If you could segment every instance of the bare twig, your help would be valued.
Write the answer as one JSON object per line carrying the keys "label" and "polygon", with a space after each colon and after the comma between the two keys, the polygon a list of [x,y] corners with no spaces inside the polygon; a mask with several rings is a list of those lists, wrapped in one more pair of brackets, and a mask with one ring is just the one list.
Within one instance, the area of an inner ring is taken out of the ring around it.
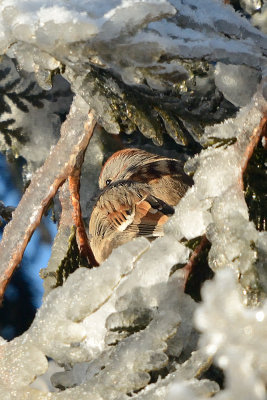
{"label": "bare twig", "polygon": [[[260,89],[253,101],[250,109],[251,117],[260,110],[262,116],[258,124],[251,133],[249,126],[247,127],[244,123],[242,134],[239,136],[237,142],[233,145],[239,147],[239,151],[241,155],[240,164],[240,172],[239,183],[241,188],[243,189],[243,176],[246,169],[249,161],[261,137],[267,135],[267,108],[266,101],[261,95],[261,89]],[[184,287],[186,287],[187,281],[190,274],[195,267],[197,262],[197,258],[200,253],[209,243],[205,235],[204,234],[200,243],[191,255],[189,260],[183,269],[184,273]],[[250,116],[248,112],[247,118],[249,119]]]}
{"label": "bare twig", "polygon": [[[247,167],[249,161],[254,151],[254,150],[257,146],[259,141],[262,136],[266,136],[267,126],[267,117],[266,115],[262,117],[262,118],[259,125],[255,127],[250,138],[250,140],[244,152],[243,159],[241,164],[241,168],[242,174],[243,175]],[[266,106],[266,110],[267,112],[267,108]]]}
{"label": "bare twig", "polygon": [[[88,262],[92,266],[97,266],[99,265],[95,259],[94,255],[91,249],[87,236],[82,217],[80,202],[80,184],[81,168],[84,160],[84,156],[86,148],[80,152],[79,156],[76,161],[76,164],[71,174],[68,178],[69,184],[69,190],[73,209],[72,214],[73,221],[76,227],[76,239],[79,247],[80,253]],[[90,130],[90,124],[84,127]]]}
{"label": "bare twig", "polygon": [[[50,153],[43,166],[37,171],[33,177],[30,185],[27,189],[13,215],[12,221],[6,226],[0,246],[0,300],[2,300],[5,289],[15,269],[21,260],[25,249],[34,231],[40,222],[44,209],[62,184],[72,172],[76,164],[77,159],[87,146],[92,135],[95,124],[95,120],[91,111],[87,117],[83,107],[76,104],[80,100],[76,98],[73,103],[67,119],[62,125],[61,130],[61,137],[56,145]],[[84,129],[84,123],[88,123],[86,129]]]}
{"label": "bare twig", "polygon": [[203,235],[201,240],[199,244],[193,252],[190,257],[188,262],[187,263],[183,268],[184,278],[184,287],[185,289],[189,276],[195,267],[197,263],[197,258],[201,252],[202,251],[208,246],[209,242],[206,236],[207,235]]}
{"label": "bare twig", "polygon": [[89,244],[82,217],[81,209],[80,204],[80,197],[79,193],[80,185],[80,175],[81,169],[78,167],[74,169],[73,174],[69,178],[69,187],[73,209],[72,215],[73,217],[73,221],[76,226],[76,238],[79,248],[81,255],[87,259],[88,263],[92,266],[97,266],[99,265],[95,259],[94,255]]}

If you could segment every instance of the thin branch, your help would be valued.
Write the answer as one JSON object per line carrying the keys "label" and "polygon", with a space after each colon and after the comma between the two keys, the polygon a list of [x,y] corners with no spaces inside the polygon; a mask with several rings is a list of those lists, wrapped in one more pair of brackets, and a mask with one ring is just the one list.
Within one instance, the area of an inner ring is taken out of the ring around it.
{"label": "thin branch", "polygon": [[[85,148],[84,151],[81,151],[77,159],[75,167],[72,172],[72,174],[68,177],[69,185],[69,191],[73,209],[72,214],[72,218],[74,223],[76,227],[76,238],[80,253],[88,262],[92,266],[97,266],[99,265],[95,258],[90,246],[84,225],[81,209],[80,202],[80,184],[81,168],[84,160]],[[86,128],[90,130],[90,126]]]}
{"label": "thin branch", "polygon": [[241,164],[241,168],[242,174],[243,175],[247,167],[249,161],[254,151],[254,150],[257,146],[259,141],[262,136],[266,136],[267,126],[267,115],[263,116],[258,126],[254,128],[254,129],[251,136],[246,148],[244,152],[243,159]]}
{"label": "thin branch", "polygon": [[77,159],[87,146],[92,135],[95,124],[96,123],[92,111],[87,115],[85,111],[85,105],[77,95],[72,104],[68,117],[61,127],[61,137],[56,145],[51,151],[43,166],[34,174],[31,183],[27,189],[14,213],[12,219],[5,229],[2,240],[0,244],[0,300],[2,300],[5,289],[15,269],[21,260],[25,249],[34,231],[39,224],[43,213],[47,205],[56,193],[58,189],[72,172],[76,164]]}
{"label": "thin branch", "polygon": [[[240,163],[240,171],[239,184],[243,191],[243,176],[246,169],[249,161],[261,137],[267,137],[267,106],[266,101],[263,97],[261,93],[261,88],[263,87],[263,83],[254,99],[250,110],[251,116],[259,111],[260,111],[262,116],[257,126],[256,125],[251,134],[249,130],[250,128],[245,125],[243,127],[243,131],[234,146],[238,146],[241,154]],[[190,274],[193,270],[197,264],[197,258],[200,253],[208,244],[208,240],[204,234],[200,243],[191,255],[189,260],[187,264],[183,267],[184,277],[184,287],[186,287],[187,281]],[[248,112],[247,118],[249,119],[250,116]]]}
{"label": "thin branch", "polygon": [[202,251],[209,245],[209,242],[206,236],[207,235],[203,235],[201,240],[199,244],[192,253],[187,264],[183,267],[184,279],[184,287],[185,289],[189,276],[197,264],[197,258],[201,252]]}
{"label": "thin branch", "polygon": [[94,255],[89,244],[89,243],[84,225],[82,217],[80,202],[80,196],[79,192],[80,186],[80,178],[81,168],[77,166],[74,170],[71,176],[69,176],[69,188],[73,209],[72,215],[74,224],[76,225],[76,238],[80,252],[83,257],[87,259],[88,263],[92,266],[97,266],[99,265],[95,259]]}

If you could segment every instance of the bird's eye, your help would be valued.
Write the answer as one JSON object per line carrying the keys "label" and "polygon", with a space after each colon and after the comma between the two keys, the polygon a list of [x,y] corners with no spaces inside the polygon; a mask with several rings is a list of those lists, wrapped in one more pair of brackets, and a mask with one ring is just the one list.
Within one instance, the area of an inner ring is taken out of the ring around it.
{"label": "bird's eye", "polygon": [[109,184],[113,181],[111,179],[107,179],[106,182],[107,187],[109,185],[111,185]]}

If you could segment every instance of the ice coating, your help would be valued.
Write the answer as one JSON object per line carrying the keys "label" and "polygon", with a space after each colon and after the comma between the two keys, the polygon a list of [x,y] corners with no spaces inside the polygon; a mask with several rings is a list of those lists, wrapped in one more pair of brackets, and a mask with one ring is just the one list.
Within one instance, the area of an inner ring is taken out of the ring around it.
{"label": "ice coating", "polygon": [[[132,132],[137,129],[158,144],[163,144],[164,130],[179,144],[190,144],[190,135],[200,135],[203,130],[197,122],[206,124],[218,122],[234,114],[236,107],[248,104],[251,96],[255,91],[266,61],[267,36],[252,25],[229,6],[215,0],[201,0],[196,4],[190,0],[152,1],[119,0],[110,2],[101,1],[97,4],[93,1],[85,1],[77,5],[74,1],[68,2],[61,0],[55,6],[48,1],[19,0],[4,0],[0,6],[0,35],[3,39],[0,52],[17,59],[19,67],[29,72],[34,72],[40,86],[46,89],[51,87],[51,75],[60,71],[69,82],[75,92],[80,94],[96,113],[97,122],[109,133]],[[177,114],[188,131],[187,136],[173,116]],[[231,92],[232,85],[237,89]],[[160,122],[163,118],[164,128]]]}
{"label": "ice coating", "polygon": [[[176,246],[171,237],[165,237],[163,241],[157,241],[153,242],[148,252],[145,252],[137,261],[129,279],[123,279],[115,294],[103,308],[98,310],[92,315],[86,318],[83,323],[86,327],[87,333],[91,332],[85,342],[85,346],[95,352],[103,349],[105,336],[107,332],[104,328],[105,322],[109,315],[115,311],[122,311],[128,308],[130,303],[132,309],[142,307],[148,308],[157,306],[157,294],[152,294],[152,288],[155,284],[155,292],[158,292],[156,288],[160,283],[167,282],[171,267],[174,263],[185,261],[188,254],[187,250],[181,246]],[[166,248],[167,243],[173,243],[173,249],[168,256],[164,264],[161,261],[160,255]],[[151,288],[146,296],[142,290],[147,287]],[[97,334],[98,340],[95,342],[95,329],[98,325]],[[146,264],[146,268],[142,267]],[[135,298],[137,299],[135,305]]]}
{"label": "ice coating", "polygon": [[[1,112],[0,123],[6,120],[13,120],[12,129],[22,130],[18,136],[9,136],[12,141],[12,151],[15,156],[22,155],[27,161],[27,169],[30,174],[42,165],[49,153],[51,146],[55,145],[60,135],[60,127],[61,123],[59,114],[68,113],[73,95],[69,91],[69,85],[61,76],[57,76],[54,80],[53,90],[49,91],[42,90],[36,81],[34,73],[21,72],[18,68],[15,61],[3,55],[0,66],[1,82],[1,87],[4,92],[4,98],[7,105]],[[7,151],[11,146],[7,142],[5,135],[1,135],[0,140],[0,145],[1,151]]]}
{"label": "ice coating", "polygon": [[90,142],[90,145],[87,149],[82,167],[81,184],[80,194],[81,198],[81,205],[83,218],[87,218],[91,213],[92,207],[94,203],[94,198],[98,190],[98,178],[102,167],[104,155],[103,154],[103,145],[101,141],[100,131],[100,127],[98,125],[95,130],[94,134]]}
{"label": "ice coating", "polygon": [[[265,376],[262,357],[265,352],[265,302],[262,308],[246,309],[239,297],[240,289],[236,282],[237,274],[245,275],[248,285],[254,282],[255,251],[248,244],[252,239],[262,252],[266,252],[266,232],[259,233],[248,219],[247,209],[239,181],[244,152],[251,135],[260,122],[265,101],[259,92],[250,105],[243,109],[236,118],[217,127],[218,137],[230,138],[235,134],[236,142],[227,146],[210,147],[188,163],[188,169],[195,169],[195,185],[178,205],[176,214],[166,226],[166,235],[150,244],[146,239],[142,238],[115,249],[109,258],[97,269],[90,270],[81,268],[74,272],[61,287],[53,290],[48,294],[31,327],[21,338],[9,343],[3,343],[2,351],[8,355],[1,360],[5,363],[0,367],[0,376],[5,378],[10,373],[9,380],[4,383],[0,393],[10,399],[14,396],[23,396],[27,392],[30,399],[58,399],[91,398],[98,399],[127,398],[127,393],[144,388],[137,394],[140,399],[159,398],[168,399],[177,394],[184,398],[196,396],[206,398],[219,390],[217,384],[207,380],[194,381],[196,377],[209,367],[211,354],[227,374],[226,389],[217,393],[214,398],[235,398],[240,392],[236,380],[237,364],[245,353],[258,367],[251,375],[251,363],[244,363],[242,373],[251,385],[248,391],[250,398],[263,399]],[[192,299],[183,293],[182,275],[179,270],[170,276],[171,269],[174,264],[187,262],[188,249],[176,240],[185,235],[193,237],[194,229],[199,223],[203,231],[207,230],[212,246],[210,255],[211,263],[218,276],[205,287],[202,306],[196,306]],[[44,372],[46,367],[44,355],[52,357],[59,363],[74,364],[73,369],[55,375],[52,380],[56,386],[68,388],[62,392],[46,394],[28,387],[35,374]],[[178,357],[183,353],[187,358],[184,364],[174,363],[175,372],[160,381],[149,385],[150,373],[164,367],[168,361],[168,356]],[[192,314],[196,308],[196,326],[204,333],[201,339],[201,352],[190,357],[191,351],[196,349],[196,339],[192,323]],[[12,347],[22,355],[14,372],[8,358],[12,352]],[[232,268],[236,272],[233,276],[222,269],[229,265],[229,260],[221,262],[222,256],[234,258]],[[10,392],[8,382],[12,382],[16,389]],[[212,128],[207,131],[207,138],[214,135]],[[247,336],[240,340],[242,328]],[[190,223],[189,215],[196,208]],[[229,345],[233,342],[233,346],[239,346],[237,351]],[[178,222],[187,217],[187,223]],[[253,343],[249,344],[251,337],[253,331]],[[29,362],[32,356],[35,363]],[[258,365],[262,367],[260,375]],[[129,333],[129,326],[134,330]]]}
{"label": "ice coating", "polygon": [[253,266],[258,260],[258,251],[254,248],[259,248],[261,240],[266,240],[266,234],[259,235],[253,223],[249,221],[248,211],[244,197],[241,174],[243,166],[243,162],[250,137],[260,123],[262,116],[262,111],[266,109],[265,100],[259,92],[248,106],[244,106],[235,119],[231,119],[222,124],[206,128],[203,143],[213,137],[225,139],[235,139],[236,143],[229,146],[214,146],[202,151],[199,155],[187,162],[186,167],[188,171],[195,171],[194,178],[195,185],[186,194],[177,207],[177,211],[166,227],[167,232],[175,226],[179,227],[176,231],[177,238],[185,237],[189,239],[206,233],[212,245],[209,255],[209,261],[211,268],[215,270],[225,267],[231,267],[237,275],[241,272],[245,291],[251,281],[256,282],[258,278]]}
{"label": "ice coating", "polygon": [[[119,0],[110,2],[101,1],[97,3],[97,8],[95,1],[84,1],[78,5],[73,1],[67,2],[62,0],[53,5],[48,1],[36,1],[26,0],[22,1],[12,0],[6,0],[1,3],[0,13],[2,20],[2,29],[0,33],[2,38],[2,52],[9,44],[18,40],[35,46],[56,56],[60,55],[60,45],[67,45],[71,43],[87,40],[93,54],[94,52],[94,44],[117,43],[119,47],[123,44],[123,34],[131,38],[132,44],[137,45],[145,42],[158,43],[162,49],[175,51],[174,47],[178,45],[179,51],[185,57],[192,57],[195,51],[197,57],[208,49],[219,57],[223,57],[223,52],[231,52],[233,57],[236,51],[241,52],[247,58],[247,62],[255,64],[261,57],[261,47],[266,50],[266,43],[264,35],[246,21],[233,12],[232,8],[210,0],[202,0],[196,3],[190,0],[182,1],[178,0],[168,1],[123,1]],[[221,38],[213,39],[215,32],[219,34],[227,33],[240,39],[239,50],[234,41]],[[253,52],[253,44],[247,38],[257,39],[259,46],[257,51],[254,46],[254,61],[252,56]],[[140,31],[141,26],[151,23],[147,32]],[[115,61],[120,52],[114,51],[113,62],[117,64],[120,60]],[[188,28],[181,31],[179,27],[186,20]],[[199,29],[203,24],[207,29],[204,37]],[[174,16],[173,22],[168,24],[164,18]],[[108,51],[106,45],[103,49],[103,59]],[[152,22],[157,19],[161,22]],[[144,63],[145,58],[141,57],[142,61]],[[109,50],[109,55],[113,54]]]}
{"label": "ice coating", "polygon": [[[149,262],[149,253],[156,258],[155,249],[160,252],[166,245],[168,238],[160,245],[148,246],[147,240],[142,238],[115,250],[106,262],[99,268],[92,271],[81,268],[69,277],[64,285],[50,292],[47,296],[30,330],[24,335],[23,342],[30,342],[45,354],[61,362],[70,362],[74,363],[84,361],[96,356],[102,351],[108,349],[103,341],[99,341],[97,349],[92,343],[92,333],[89,325],[103,327],[106,335],[105,321],[111,313],[122,309],[140,306],[140,300],[147,307],[152,307],[154,314],[146,329],[127,338],[110,353],[106,367],[97,377],[84,376],[82,380],[87,382],[77,389],[70,390],[75,396],[83,389],[86,393],[94,387],[103,396],[103,382],[111,389],[113,380],[122,375],[126,363],[129,371],[120,382],[115,391],[119,393],[127,392],[146,385],[150,379],[145,370],[161,368],[167,361],[167,357],[163,352],[167,347],[166,343],[169,338],[180,332],[178,328],[184,324],[185,313],[192,318],[194,303],[188,295],[183,294],[182,283],[175,274],[168,280],[168,273],[173,263],[185,261],[188,250],[182,246],[173,249],[172,253],[166,259],[165,265],[158,259],[158,266]],[[139,269],[140,273],[144,265],[151,269],[146,271],[147,277],[144,281],[145,288],[140,287],[134,273]],[[155,275],[152,265],[160,271],[165,266],[165,277],[157,274],[157,280],[148,281],[148,275]],[[182,331],[188,337],[192,329],[192,324],[187,322]],[[21,381],[15,382],[20,386],[24,386],[29,382],[20,376]],[[37,367],[30,362],[30,370]],[[66,345],[70,349],[66,355]],[[141,292],[137,297],[135,291]],[[87,316],[83,323],[79,323]],[[96,334],[93,341],[97,341]],[[147,300],[151,297],[150,304]],[[134,261],[137,256],[138,262]],[[101,309],[106,310],[104,314]]]}
{"label": "ice coating", "polygon": [[[0,246],[1,262],[1,281],[6,284],[14,268],[13,266],[19,263],[30,236],[40,221],[44,207],[55,194],[60,184],[65,181],[75,165],[76,159],[82,148],[85,148],[93,131],[95,121],[92,114],[88,115],[89,111],[87,104],[78,95],[72,105],[72,109],[66,122],[62,127],[61,132],[61,137],[56,146],[52,149],[44,165],[36,173],[22,200],[13,215],[13,219],[5,230]],[[13,238],[12,242],[7,239],[10,231]],[[89,130],[85,130],[85,123],[89,122]]]}
{"label": "ice coating", "polygon": [[[252,96],[256,91],[260,78],[258,71],[253,69],[246,66],[227,65],[222,63],[217,63],[215,73],[215,82],[217,86],[223,93],[225,97],[230,101],[237,106],[244,106],[248,104]],[[244,91],[244,86],[246,86],[246,91]]]}
{"label": "ice coating", "polygon": [[[98,366],[89,364],[79,370],[77,366],[71,373],[61,375],[54,379],[55,383],[65,382],[78,384],[77,388],[70,388],[62,393],[49,394],[49,398],[97,398],[101,399],[122,397],[125,392],[146,386],[149,380],[147,369],[159,368],[167,362],[163,352],[168,337],[177,335],[176,347],[181,339],[183,349],[192,329],[190,313],[194,310],[193,302],[179,290],[179,271],[169,279],[169,272],[172,265],[186,260],[189,251],[176,242],[174,228],[178,220],[174,217],[167,228],[168,234],[163,238],[159,238],[151,246],[145,238],[129,243],[115,250],[99,269],[93,270],[80,269],[70,276],[63,286],[54,290],[48,295],[31,328],[24,337],[23,342],[30,341],[33,346],[32,351],[37,348],[58,361],[75,363],[99,358],[99,365],[107,365],[101,373]],[[204,292],[204,301],[196,315],[197,327],[204,332],[213,324],[214,336],[203,337],[203,346],[208,349],[208,354],[219,354],[223,345],[219,339],[217,328],[211,316],[215,313],[216,320],[225,327],[225,336],[230,330],[235,338],[235,329],[240,329],[239,322],[227,319],[227,312],[234,307],[241,316],[251,316],[251,325],[256,320],[258,324],[264,321],[265,309],[246,310],[239,298],[237,287],[233,278],[222,272],[214,283],[210,282]],[[224,178],[219,167],[212,170],[212,178],[210,183],[206,164],[211,163],[219,166],[227,161],[234,170],[242,157],[239,153],[244,147],[244,141],[228,148],[210,149],[203,151],[199,158],[194,187],[186,196],[191,197],[198,195],[199,200],[207,201],[206,212],[220,201],[226,206],[229,202],[227,195],[233,199],[232,190],[236,189],[236,207],[246,223],[253,227],[247,220],[247,213],[242,194],[234,184],[239,174],[231,174],[232,181]],[[175,382],[181,379],[178,368],[176,373],[168,380],[151,387],[138,395],[142,399],[153,397],[170,398],[176,393],[188,397],[194,395],[205,396],[218,390],[216,385],[208,381],[197,384],[193,381],[181,384]],[[105,343],[104,339],[108,329],[116,327],[119,321],[127,325],[125,310],[145,307],[152,307],[147,328],[128,337],[112,336],[121,343],[113,348],[106,347],[112,337]],[[30,379],[19,375],[19,380],[12,376],[13,381],[19,387],[18,392],[22,394]],[[262,392],[262,383],[251,378],[250,394]],[[32,363],[27,368],[27,357],[21,361],[25,371],[33,380]],[[247,121],[248,110],[243,110],[236,122],[237,126]],[[217,216],[221,214],[215,211],[210,213],[214,226],[219,227],[221,223]],[[236,389],[236,384],[230,381],[226,390],[232,395]],[[233,245],[240,249],[246,239],[243,235],[241,242],[232,239]],[[249,127],[250,131],[259,123],[260,112]],[[208,362],[197,358],[197,364],[192,364],[194,370],[198,364],[204,365]],[[48,398],[38,393],[34,393],[30,391],[32,398]],[[120,384],[114,389],[113,381],[120,375]],[[221,230],[218,235],[221,241],[225,240],[225,231]],[[217,303],[221,306],[221,322],[219,322]],[[225,357],[219,357],[220,366],[224,367]],[[42,358],[34,364],[35,371],[37,366],[43,363]],[[6,345],[8,349],[18,343],[12,342]],[[228,288],[230,294],[225,297],[225,284]],[[129,370],[128,376],[124,374],[125,364]],[[182,379],[192,379],[194,374],[192,369],[191,375]],[[206,197],[202,186],[206,181]],[[229,303],[223,305],[222,295]],[[237,225],[240,232],[242,227],[239,220]],[[254,331],[260,336],[262,329]],[[161,255],[166,253],[163,264]],[[185,197],[183,207],[188,206]],[[153,353],[153,364],[149,363]],[[252,230],[255,237],[260,235]],[[182,327],[184,323],[187,328],[183,331]],[[231,360],[234,367],[236,359]],[[178,206],[177,219],[180,215]],[[182,331],[184,336],[178,338]],[[256,351],[255,358],[260,357]],[[225,394],[218,393],[219,398]],[[231,126],[235,128],[235,120]],[[239,351],[243,351],[241,343]],[[235,376],[232,371],[231,380]],[[141,350],[142,358],[137,349]],[[232,251],[229,243],[228,250]],[[247,235],[251,234],[249,229]]]}
{"label": "ice coating", "polygon": [[[217,273],[214,282],[206,283],[203,292],[204,303],[197,310],[195,316],[197,326],[203,334],[201,337],[201,346],[206,346],[207,352],[215,355],[216,363],[225,371],[227,385],[225,390],[218,396],[219,399],[236,398],[240,396],[244,399],[265,399],[266,394],[265,389],[267,375],[267,371],[265,358],[266,352],[266,342],[265,337],[267,328],[266,317],[267,304],[265,299],[261,307],[253,309],[247,309],[242,303],[240,295],[236,289],[236,279],[233,273],[229,270],[222,270]],[[239,385],[236,383],[242,379],[243,384]],[[231,325],[235,329],[228,329]],[[242,363],[237,361],[242,359]]]}
{"label": "ice coating", "polygon": [[[60,68],[62,60],[67,63],[66,76],[70,78],[73,90],[86,98],[88,105],[81,100],[75,103],[73,130],[78,132],[93,100],[86,84],[88,62],[117,72],[127,84],[144,84],[163,95],[173,84],[190,78],[187,68],[180,63],[180,58],[203,58],[212,62],[220,61],[215,68],[215,87],[212,75],[196,81],[202,97],[219,89],[228,100],[243,107],[236,116],[206,128],[202,143],[207,143],[215,137],[220,140],[187,162],[186,169],[194,173],[194,185],[176,208],[176,215],[167,223],[165,236],[151,243],[144,239],[138,239],[119,248],[97,269],[80,268],[70,276],[62,286],[50,291],[29,330],[22,336],[8,343],[0,341],[0,397],[4,399],[46,400],[51,399],[100,399],[161,399],[165,400],[207,398],[264,400],[266,396],[266,303],[263,299],[267,287],[266,268],[267,232],[258,232],[249,218],[242,188],[242,175],[246,162],[245,154],[252,136],[266,113],[266,89],[262,83],[253,99],[266,59],[266,36],[221,1],[202,0],[166,1],[82,1],[61,1],[54,5],[47,1],[29,1],[5,0],[0,4],[2,51],[15,41],[8,51],[9,56],[16,56],[20,66],[29,71],[37,70],[41,81],[43,70]],[[183,238],[190,239],[206,233],[211,243],[209,262],[215,273],[215,279],[206,284],[203,290],[203,301],[198,305],[183,291],[182,272],[172,273],[173,265],[187,262],[190,250],[178,241]],[[62,391],[48,393],[30,386],[36,375],[42,375],[47,368],[46,356],[52,357],[56,362],[67,365],[67,370],[53,376],[52,383]],[[102,159],[101,144],[97,136],[88,151],[84,172],[84,184],[95,178]],[[221,390],[216,382],[201,378],[213,360],[222,368],[226,377],[225,389]],[[109,114],[105,96],[97,92],[98,112],[104,123],[119,133],[119,122]],[[118,82],[108,77],[109,87],[124,98]],[[209,108],[189,111],[190,118],[209,113]],[[234,80],[225,79],[225,73],[230,77],[240,76],[237,94]],[[196,327],[200,332],[200,349],[196,350],[198,337],[193,325],[193,312]],[[42,155],[35,152],[33,137],[33,155],[40,162]],[[67,235],[62,235],[58,243],[59,249]],[[53,118],[44,127],[52,130]],[[18,235],[25,228],[18,224]],[[244,303],[258,306],[254,308],[245,307]],[[83,192],[83,209],[87,200]],[[37,216],[35,208],[30,217]],[[167,53],[171,59],[163,60]],[[221,113],[221,106],[214,113]]]}
{"label": "ice coating", "polygon": [[[37,316],[36,321],[32,326],[32,334],[41,347],[42,345],[46,354],[59,361],[64,357],[66,362],[81,362],[87,360],[90,354],[91,349],[82,344],[78,347],[74,346],[69,348],[69,354],[64,354],[66,349],[62,342],[73,343],[78,343],[83,342],[89,334],[89,342],[90,338],[89,332],[81,321],[86,317],[91,314],[98,317],[95,313],[98,309],[105,305],[113,290],[118,284],[122,276],[128,273],[133,266],[134,260],[138,253],[147,246],[146,241],[141,240],[140,242],[132,243],[126,259],[124,256],[124,264],[115,252],[109,264],[103,264],[103,269],[95,269],[91,271],[85,268],[80,268],[66,280],[66,288],[63,292],[61,287],[51,291]],[[104,323],[100,312],[99,329]],[[58,335],[60,331],[63,336],[61,341],[58,341]],[[53,336],[55,341],[50,341]],[[53,313],[51,307],[55,308]],[[44,339],[50,337],[49,341]],[[115,264],[118,268],[113,268]]]}

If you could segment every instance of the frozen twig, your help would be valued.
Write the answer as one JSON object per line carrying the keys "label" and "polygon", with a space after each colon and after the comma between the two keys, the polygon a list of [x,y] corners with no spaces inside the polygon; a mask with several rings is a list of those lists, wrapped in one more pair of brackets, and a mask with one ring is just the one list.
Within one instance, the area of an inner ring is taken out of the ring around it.
{"label": "frozen twig", "polygon": [[208,239],[207,239],[206,235],[203,235],[201,240],[199,244],[196,248],[192,253],[187,264],[183,267],[184,277],[184,287],[185,289],[189,276],[193,270],[196,265],[197,261],[197,258],[201,252],[202,251],[206,248],[209,243]]}
{"label": "frozen twig", "polygon": [[[68,179],[69,183],[69,190],[72,204],[73,208],[72,215],[73,221],[76,227],[76,238],[79,248],[81,256],[87,259],[88,263],[92,266],[97,266],[99,265],[95,259],[94,255],[91,249],[87,236],[82,217],[80,202],[80,183],[81,169],[84,159],[84,155],[86,148],[80,152],[79,156],[77,159],[76,164],[71,174]],[[90,129],[90,124],[86,123],[85,129]]]}
{"label": "frozen twig", "polygon": [[244,153],[243,158],[241,165],[242,175],[243,175],[247,167],[249,161],[259,141],[262,136],[266,136],[267,132],[267,106],[266,108],[266,115],[263,116],[261,120],[259,125],[253,130],[250,140],[246,148]]}
{"label": "frozen twig", "polygon": [[62,281],[65,277],[65,271],[61,271],[62,264],[67,256],[68,250],[70,246],[70,241],[73,234],[73,226],[74,224],[72,215],[73,209],[69,188],[69,183],[67,179],[62,186],[58,190],[59,195],[59,199],[61,206],[61,211],[58,226],[57,233],[52,246],[51,256],[46,267],[40,270],[39,275],[44,280],[43,284],[44,288],[44,297],[54,288],[58,286]]}
{"label": "frozen twig", "polygon": [[[265,98],[262,94],[264,86],[266,83],[266,79],[263,79],[263,81],[247,109],[246,115],[241,114],[239,121],[240,121],[240,131],[237,135],[235,144],[232,145],[236,147],[236,154],[238,154],[238,161],[239,171],[238,184],[242,191],[243,189],[243,176],[249,161],[261,137],[266,137],[267,131],[267,103]],[[201,252],[207,245],[208,241],[205,235],[203,235],[202,240],[191,255],[190,259],[183,269],[184,275],[184,285],[186,286],[187,281],[190,274],[196,266],[198,257]],[[258,122],[253,122],[253,128],[250,122],[255,120]],[[256,115],[257,117],[253,119]]]}
{"label": "frozen twig", "polygon": [[92,111],[87,115],[88,109],[84,112],[85,105],[82,102],[80,106],[81,99],[77,96],[72,104],[70,112],[66,120],[61,127],[61,137],[56,145],[51,151],[43,166],[37,171],[33,177],[30,185],[27,189],[13,215],[12,221],[6,226],[0,246],[0,257],[1,261],[0,270],[0,299],[2,299],[6,287],[15,269],[21,260],[25,249],[34,231],[40,222],[43,212],[57,191],[60,185],[72,174],[73,170],[76,165],[77,159],[87,146],[92,135],[95,124],[95,120]]}
{"label": "frozen twig", "polygon": [[[242,189],[243,187],[243,175],[247,167],[249,161],[261,137],[266,137],[267,133],[267,101],[265,93],[267,85],[267,76],[264,76],[256,94],[255,94],[253,102],[253,106],[251,110],[252,113],[260,112],[261,116],[260,120],[257,126],[255,126],[252,132],[248,131],[246,126],[243,127],[244,131],[242,136],[241,134],[239,139],[243,155],[240,164],[241,171]],[[238,141],[234,146],[239,146]],[[245,140],[241,137],[244,136]]]}
{"label": "frozen twig", "polygon": [[94,255],[89,244],[82,217],[80,202],[80,196],[79,192],[80,186],[80,177],[81,169],[78,165],[69,177],[69,188],[73,209],[72,213],[73,221],[76,227],[76,238],[79,248],[81,256],[85,257],[91,266],[97,266],[99,265],[95,259]]}

